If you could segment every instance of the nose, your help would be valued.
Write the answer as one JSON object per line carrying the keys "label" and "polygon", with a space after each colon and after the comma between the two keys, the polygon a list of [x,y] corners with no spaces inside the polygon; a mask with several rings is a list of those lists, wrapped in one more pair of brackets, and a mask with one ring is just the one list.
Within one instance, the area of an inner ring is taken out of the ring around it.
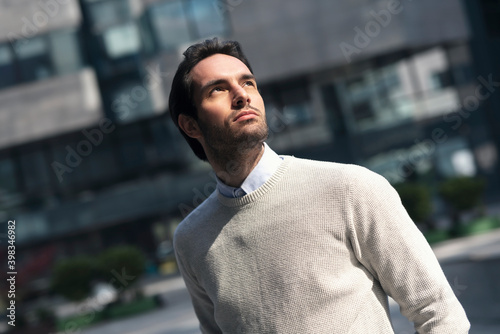
{"label": "nose", "polygon": [[240,109],[250,104],[251,101],[250,96],[246,90],[242,87],[238,85],[235,89],[233,99],[233,107]]}

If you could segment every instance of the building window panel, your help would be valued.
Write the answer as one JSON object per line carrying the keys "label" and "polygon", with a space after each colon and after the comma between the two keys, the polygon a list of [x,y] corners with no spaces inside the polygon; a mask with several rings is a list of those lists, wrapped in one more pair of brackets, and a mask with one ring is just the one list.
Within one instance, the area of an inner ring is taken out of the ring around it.
{"label": "building window panel", "polygon": [[104,182],[114,178],[114,177],[118,176],[117,173],[118,168],[116,164],[113,148],[108,138],[104,138],[103,142],[94,148],[94,150],[88,159],[90,163],[91,177],[93,181],[97,181]]}
{"label": "building window panel", "polygon": [[222,12],[217,9],[214,2],[210,1],[202,0],[191,0],[190,13],[197,30],[199,38],[203,38],[218,35],[223,35],[226,33],[226,29],[225,20]]}
{"label": "building window panel", "polygon": [[171,1],[169,2],[162,3],[153,7],[151,12],[152,22],[161,48],[168,49],[175,49],[177,46],[192,40],[189,29],[187,16],[185,12],[184,3],[181,1]]}
{"label": "building window panel", "polygon": [[30,81],[43,79],[48,77],[53,74],[52,66],[50,58],[49,49],[45,38],[45,36],[31,38],[29,41],[24,40],[15,42],[14,48],[19,64],[19,70],[24,81]]}
{"label": "building window panel", "polygon": [[312,120],[312,108],[308,92],[308,88],[307,84],[302,82],[291,86],[281,88],[280,97],[283,104],[283,115],[288,125],[298,125],[307,123]]}
{"label": "building window panel", "polygon": [[77,145],[76,141],[69,142],[64,139],[64,144],[55,144],[52,148],[52,155],[54,159],[50,165],[58,184],[61,188],[70,187],[78,184],[82,184],[81,174],[74,171],[81,166],[82,158],[75,149]]}
{"label": "building window panel", "polygon": [[16,74],[14,65],[13,61],[14,61],[10,48],[6,45],[0,45],[0,88],[7,87],[16,83]]}
{"label": "building window panel", "polygon": [[124,0],[110,0],[106,1],[98,0],[86,0],[88,7],[93,29],[96,33],[114,25],[120,24],[133,18],[132,17],[128,2]]}
{"label": "building window panel", "polygon": [[20,158],[21,168],[23,176],[24,184],[27,190],[36,190],[48,187],[49,183],[49,170],[47,166],[51,166],[44,156],[43,151],[39,150],[40,151],[36,151],[22,154]]}
{"label": "building window panel", "polygon": [[146,153],[145,155],[146,148],[143,136],[142,130],[138,125],[134,125],[134,126],[123,129],[119,136],[119,149],[122,161],[120,166],[126,171],[135,170],[147,164]]}
{"label": "building window panel", "polygon": [[49,39],[54,69],[58,74],[70,73],[79,70],[82,66],[82,61],[76,31],[72,30],[63,31],[55,32],[49,35]]}
{"label": "building window panel", "polygon": [[143,117],[152,115],[154,113],[151,95],[151,91],[147,89],[139,79],[132,78],[128,77],[127,79],[116,80],[109,92],[109,94],[111,101],[111,109],[114,113],[118,123],[128,123]]}
{"label": "building window panel", "polygon": [[153,142],[157,155],[159,161],[164,161],[175,160],[177,151],[176,145],[172,139],[170,132],[165,123],[165,120],[161,118],[162,119],[155,119],[150,123],[151,135],[153,138]]}
{"label": "building window panel", "polygon": [[12,194],[18,191],[17,182],[16,184],[15,165],[12,159],[5,158],[0,160],[0,199],[9,194]]}
{"label": "building window panel", "polygon": [[117,58],[122,57],[127,55],[139,53],[141,49],[141,41],[140,34],[138,28],[135,23],[131,22],[126,24],[114,27],[109,29],[103,34],[103,38],[107,54],[111,58]]}

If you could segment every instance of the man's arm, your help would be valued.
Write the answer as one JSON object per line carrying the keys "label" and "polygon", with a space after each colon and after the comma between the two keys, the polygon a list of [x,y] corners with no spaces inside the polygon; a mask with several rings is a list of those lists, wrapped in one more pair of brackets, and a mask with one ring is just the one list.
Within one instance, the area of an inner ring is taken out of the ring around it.
{"label": "man's arm", "polygon": [[351,193],[353,204],[351,227],[351,240],[357,258],[375,277],[381,284],[384,290],[400,305],[402,314],[412,321],[418,333],[449,333],[455,334],[468,333],[470,325],[463,309],[453,292],[431,248],[402,205],[398,194],[382,176],[362,170]]}
{"label": "man's arm", "polygon": [[200,323],[200,329],[203,334],[217,334],[222,333],[215,320],[214,315],[214,306],[211,300],[190,269],[183,259],[180,251],[178,251],[179,243],[174,241],[174,245],[177,262],[179,270],[183,278],[191,298],[195,313]]}

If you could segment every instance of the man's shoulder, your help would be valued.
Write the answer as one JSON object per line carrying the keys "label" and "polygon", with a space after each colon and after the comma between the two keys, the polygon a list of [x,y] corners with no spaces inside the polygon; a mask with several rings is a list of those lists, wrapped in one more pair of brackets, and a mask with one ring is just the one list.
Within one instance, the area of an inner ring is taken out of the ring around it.
{"label": "man's shoulder", "polygon": [[358,165],[327,161],[314,160],[299,158],[294,157],[295,164],[296,168],[309,170],[311,174],[316,172],[321,174],[325,173],[330,176],[343,177],[348,180],[370,179],[374,178],[376,179],[383,178],[382,176],[372,171],[365,167]]}
{"label": "man's shoulder", "polygon": [[203,228],[206,224],[207,218],[211,216],[213,211],[216,210],[217,203],[217,191],[215,191],[199,205],[188,214],[181,222],[176,229],[174,236],[174,239],[178,239],[187,237],[191,237],[197,234],[202,233]]}
{"label": "man's shoulder", "polygon": [[384,190],[390,187],[389,183],[383,176],[372,171],[365,167],[358,165],[324,161],[312,160],[298,158],[294,158],[295,172],[295,177],[302,180],[306,184],[312,185],[316,190],[323,189],[336,189],[342,191],[360,193],[371,192],[374,188]]}

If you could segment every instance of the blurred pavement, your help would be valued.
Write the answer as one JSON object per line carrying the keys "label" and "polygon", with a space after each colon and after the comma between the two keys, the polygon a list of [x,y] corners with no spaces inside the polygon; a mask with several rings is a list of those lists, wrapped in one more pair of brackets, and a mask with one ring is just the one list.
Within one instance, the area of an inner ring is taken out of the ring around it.
{"label": "blurred pavement", "polygon": [[[465,308],[472,325],[470,334],[500,334],[500,229],[486,234],[447,241],[436,245],[433,248],[453,289]],[[145,293],[149,295],[158,294],[168,303],[164,308],[155,311],[118,321],[103,323],[82,331],[83,334],[199,334],[198,325],[189,297],[181,277],[177,276],[169,279],[151,279],[144,282]],[[395,334],[414,334],[413,326],[400,314],[398,305],[391,301],[390,305]]]}

